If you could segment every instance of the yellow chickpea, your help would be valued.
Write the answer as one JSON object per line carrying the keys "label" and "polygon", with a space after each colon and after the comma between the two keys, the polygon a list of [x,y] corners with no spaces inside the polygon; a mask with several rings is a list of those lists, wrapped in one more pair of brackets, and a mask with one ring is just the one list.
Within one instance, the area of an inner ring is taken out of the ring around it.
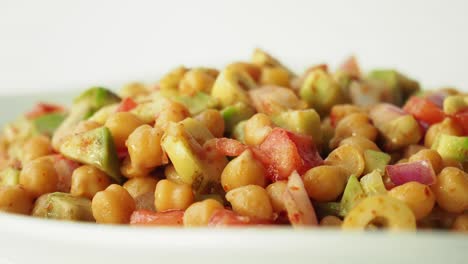
{"label": "yellow chickpea", "polygon": [[454,167],[462,170],[463,169],[463,165],[458,161],[453,159],[443,159],[443,165],[444,169],[446,167]]}
{"label": "yellow chickpea", "polygon": [[274,212],[278,213],[287,211],[286,210],[286,209],[283,198],[283,195],[287,188],[287,181],[277,181],[267,186],[266,190],[270,198],[270,199]]}
{"label": "yellow chickpea", "polygon": [[105,125],[110,131],[114,140],[117,149],[125,149],[125,143],[130,134],[137,128],[145,124],[137,116],[129,112],[118,112],[111,115],[106,121]]}
{"label": "yellow chickpea", "polygon": [[244,128],[244,139],[246,144],[253,146],[261,144],[271,131],[273,126],[271,119],[265,114],[261,113],[257,113],[246,121]]}
{"label": "yellow chickpea", "polygon": [[332,215],[328,215],[321,219],[320,224],[320,226],[329,227],[340,227],[343,222],[340,218],[337,217]]}
{"label": "yellow chickpea", "polygon": [[34,200],[32,196],[26,190],[26,189],[19,185],[14,186],[0,186],[0,211],[4,211],[12,213],[23,214],[28,215],[30,214],[34,204]]}
{"label": "yellow chickpea", "polygon": [[438,205],[443,209],[449,212],[456,213],[460,213],[468,209],[468,175],[461,170],[453,167],[446,167],[438,174],[437,180],[435,184],[431,186],[436,198]]}
{"label": "yellow chickpea", "polygon": [[243,186],[230,191],[226,195],[226,199],[231,203],[233,211],[241,215],[242,215],[257,219],[269,220],[273,218],[273,210],[271,202],[267,192],[265,189],[257,185],[246,185],[248,186]]}
{"label": "yellow chickpea", "polygon": [[376,144],[372,141],[367,138],[360,136],[353,136],[343,139],[339,144],[339,146],[347,145],[351,145],[359,149],[362,153],[366,150],[369,150],[380,151],[380,150]]}
{"label": "yellow chickpea", "polygon": [[70,193],[75,196],[80,196],[92,199],[96,193],[105,189],[111,184],[109,177],[105,173],[93,166],[87,165],[83,165],[73,171],[71,182],[71,186]]}
{"label": "yellow chickpea", "polygon": [[148,95],[150,92],[148,88],[143,83],[137,82],[133,82],[124,86],[120,91],[119,95],[123,98],[128,98],[126,97],[135,98],[141,96]]}
{"label": "yellow chickpea", "polygon": [[163,151],[161,147],[161,139],[163,134],[162,130],[152,127],[148,125],[143,125],[134,130],[130,135],[127,140],[126,144],[128,148],[130,158],[132,165],[138,168],[143,168],[147,169],[154,168],[158,166],[163,164]]}
{"label": "yellow chickpea", "polygon": [[342,168],[347,172],[347,176],[354,175],[359,178],[362,174],[365,167],[365,163],[363,155],[357,147],[350,145],[342,145],[331,152],[325,160],[325,165],[338,166]]}
{"label": "yellow chickpea", "polygon": [[446,134],[450,135],[459,136],[463,135],[463,129],[454,121],[450,118],[445,118],[442,122],[434,124],[430,126],[426,133],[425,137],[424,144],[427,148],[431,148],[432,145],[439,134]]}
{"label": "yellow chickpea", "polygon": [[328,202],[336,200],[340,196],[344,189],[346,184],[347,176],[347,172],[342,168],[337,166],[321,165],[323,166],[318,166],[311,169],[306,172],[303,177],[304,186],[310,198],[317,201],[322,202]]}
{"label": "yellow chickpea", "polygon": [[335,134],[330,143],[330,148],[335,148],[344,139],[353,136],[360,136],[368,139],[371,141],[375,141],[378,133],[377,129],[371,124],[369,118],[367,114],[361,113],[353,113],[346,116],[336,125]]}
{"label": "yellow chickpea", "polygon": [[129,223],[131,215],[136,208],[134,199],[131,196],[122,186],[116,184],[112,184],[104,190],[97,193],[92,200],[92,212],[95,219],[97,223],[112,224],[124,224]]}
{"label": "yellow chickpea", "polygon": [[335,124],[339,124],[340,120],[349,115],[353,113],[365,113],[364,109],[363,109],[358,106],[350,104],[340,104],[333,106],[331,110],[331,115],[333,118],[335,122]]}
{"label": "yellow chickpea", "polygon": [[168,103],[168,104],[159,114],[157,117],[155,124],[155,128],[160,128],[158,129],[164,130],[166,129],[169,122],[179,122],[190,116],[190,113],[188,109],[183,105],[177,102],[172,101]]}
{"label": "yellow chickpea", "polygon": [[40,135],[41,136],[35,136],[26,141],[23,147],[23,151],[24,155],[23,158],[23,162],[28,162],[37,158],[51,154],[52,154],[53,151],[50,139],[48,137]]}
{"label": "yellow chickpea", "polygon": [[157,183],[156,188],[154,193],[155,197],[155,209],[159,212],[170,210],[184,210],[188,208],[194,201],[194,197],[192,189],[190,185],[184,184],[177,184],[172,182],[168,180],[162,180]]}
{"label": "yellow chickpea", "polygon": [[417,221],[429,215],[433,208],[435,203],[435,197],[433,193],[430,188],[426,185],[416,182],[409,182],[402,185],[395,187],[388,192],[388,195],[392,196],[392,197],[402,201],[408,205],[408,206],[413,212]]}
{"label": "yellow chickpea", "polygon": [[265,170],[263,166],[259,161],[255,159],[251,151],[246,149],[242,154],[230,161],[224,169],[221,175],[221,183],[225,191],[229,191],[238,187],[249,185],[258,185],[264,188],[266,184],[265,179]]}
{"label": "yellow chickpea", "polygon": [[155,211],[154,204],[154,194],[155,190],[158,180],[152,177],[139,177],[137,178],[133,178],[127,181],[123,186],[135,200],[136,208],[138,210],[142,209],[151,210]]}
{"label": "yellow chickpea", "polygon": [[428,149],[423,149],[418,152],[410,157],[409,162],[419,161],[426,160],[430,162],[436,174],[440,173],[444,166],[442,157],[439,154],[436,150]]}
{"label": "yellow chickpea", "polygon": [[214,109],[208,109],[194,117],[196,119],[203,123],[213,135],[213,136],[218,138],[223,137],[225,128],[224,120],[219,111]]}
{"label": "yellow chickpea", "polygon": [[464,214],[458,216],[455,220],[453,224],[452,229],[457,232],[459,232],[468,233],[468,213],[464,213]]}
{"label": "yellow chickpea", "polygon": [[224,208],[222,204],[216,200],[212,199],[207,199],[202,201],[194,203],[187,208],[184,214],[183,220],[184,226],[188,227],[207,226],[211,217],[214,213],[216,211]]}
{"label": "yellow chickpea", "polygon": [[229,68],[230,70],[239,71],[243,71],[248,74],[249,74],[252,79],[256,82],[258,83],[262,70],[260,66],[251,63],[241,62],[235,62],[229,65],[225,68]]}
{"label": "yellow chickpea", "polygon": [[283,87],[289,87],[290,80],[289,79],[290,75],[288,71],[281,67],[263,67],[261,73],[260,80],[260,84],[265,85],[275,85]]}
{"label": "yellow chickpea", "polygon": [[189,95],[193,95],[199,92],[203,92],[210,93],[216,77],[210,74],[203,69],[199,68],[194,68],[196,69],[192,69],[185,73],[179,84],[179,90],[182,94]]}
{"label": "yellow chickpea", "polygon": [[138,165],[132,163],[129,157],[126,157],[123,162],[120,169],[121,173],[126,177],[130,179],[133,178],[145,177],[149,176],[149,175],[152,170],[152,168],[145,168]]}
{"label": "yellow chickpea", "polygon": [[20,184],[35,197],[38,197],[43,194],[52,192],[57,191],[57,187],[59,179],[53,161],[50,157],[41,157],[25,164],[20,174],[19,181]]}

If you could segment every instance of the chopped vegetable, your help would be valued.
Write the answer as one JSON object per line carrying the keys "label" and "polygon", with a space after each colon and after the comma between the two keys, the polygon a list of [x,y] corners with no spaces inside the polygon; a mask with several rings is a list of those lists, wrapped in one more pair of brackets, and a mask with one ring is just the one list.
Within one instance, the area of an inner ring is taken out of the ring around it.
{"label": "chopped vegetable", "polygon": [[408,182],[415,181],[423,184],[430,185],[435,183],[436,177],[435,173],[429,161],[424,160],[406,163],[402,163],[393,165],[386,165],[386,172],[394,184],[401,185]]}

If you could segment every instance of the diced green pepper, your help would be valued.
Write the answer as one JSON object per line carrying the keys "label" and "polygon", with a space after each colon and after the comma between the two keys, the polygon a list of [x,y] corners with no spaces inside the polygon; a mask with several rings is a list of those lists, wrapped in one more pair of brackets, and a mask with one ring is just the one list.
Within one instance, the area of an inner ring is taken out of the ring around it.
{"label": "diced green pepper", "polygon": [[66,113],[52,113],[50,114],[46,114],[34,119],[33,123],[34,122],[35,126],[40,133],[45,134],[50,136],[54,134],[55,130],[59,127],[66,117]]}
{"label": "diced green pepper", "polygon": [[225,125],[225,130],[229,133],[231,133],[236,125],[240,122],[248,119],[255,114],[255,111],[251,107],[244,103],[240,102],[233,105],[224,108],[221,112],[221,114],[223,117]]}
{"label": "diced green pepper", "polygon": [[343,195],[341,201],[341,210],[340,215],[347,215],[362,199],[366,197],[366,195],[359,181],[356,176],[352,175],[348,180],[347,184],[343,193]]}
{"label": "diced green pepper", "polygon": [[306,110],[294,110],[283,112],[271,117],[272,121],[278,126],[297,133],[312,136],[315,144],[320,144],[322,136],[321,133],[321,126],[320,117],[314,109],[308,109]]}
{"label": "diced green pepper", "polygon": [[245,135],[244,130],[247,120],[246,120],[239,122],[234,128],[232,133],[232,137],[240,142],[245,144]]}
{"label": "diced green pepper", "polygon": [[385,171],[385,166],[388,165],[391,159],[391,156],[386,153],[378,151],[376,151],[368,149],[364,151],[365,169],[365,173],[370,173],[377,169],[381,171]]}
{"label": "diced green pepper", "polygon": [[378,80],[382,81],[387,87],[389,93],[393,98],[390,102],[398,105],[402,105],[407,98],[412,94],[416,92],[420,89],[418,82],[409,78],[402,74],[394,70],[382,69],[384,70],[375,70],[369,73],[368,77],[369,79]]}
{"label": "diced green pepper", "polygon": [[382,175],[382,170],[377,169],[363,176],[360,180],[360,181],[362,188],[367,196],[382,194],[386,194],[388,192],[387,191],[383,182]]}
{"label": "diced green pepper", "polygon": [[436,149],[443,159],[453,159],[459,161],[463,163],[468,161],[468,137],[465,136],[463,137],[454,136],[446,134],[440,134],[436,139],[433,145],[432,144],[432,149]]}

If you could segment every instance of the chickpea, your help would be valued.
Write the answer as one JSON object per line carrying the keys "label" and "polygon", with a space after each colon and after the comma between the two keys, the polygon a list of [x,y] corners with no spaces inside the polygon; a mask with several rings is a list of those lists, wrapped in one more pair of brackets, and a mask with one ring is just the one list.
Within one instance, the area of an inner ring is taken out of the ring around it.
{"label": "chickpea", "polygon": [[339,123],[343,118],[353,113],[365,113],[364,109],[363,109],[358,106],[350,104],[339,104],[333,106],[330,113],[330,116],[333,117],[333,121],[335,125]]}
{"label": "chickpea", "polygon": [[357,147],[363,154],[365,150],[369,150],[380,151],[380,150],[376,144],[372,141],[364,137],[360,136],[353,136],[343,139],[339,144],[339,146],[347,145],[351,145]]}
{"label": "chickpea", "polygon": [[162,180],[157,183],[156,188],[154,193],[155,197],[155,207],[158,212],[169,210],[184,210],[188,208],[194,201],[194,197],[192,189],[190,185],[186,184],[177,184],[172,182],[168,180]]}
{"label": "chickpea", "polygon": [[52,192],[57,191],[57,187],[59,179],[58,175],[55,168],[53,160],[48,156],[36,159],[25,164],[19,178],[19,182],[25,189],[31,193],[33,197],[38,197],[43,194]]}
{"label": "chickpea", "polygon": [[118,112],[109,116],[105,124],[105,125],[110,131],[114,140],[115,145],[117,149],[125,149],[125,143],[130,134],[137,128],[145,124],[137,116],[129,112]]}
{"label": "chickpea", "polygon": [[435,141],[436,137],[440,134],[446,134],[450,135],[459,136],[463,135],[463,130],[458,123],[457,123],[450,118],[445,118],[442,122],[434,124],[430,126],[426,133],[424,141],[424,145],[428,148],[431,148],[432,145]]}
{"label": "chickpea", "polygon": [[221,183],[225,191],[229,191],[238,187],[249,185],[258,185],[264,188],[266,184],[265,179],[265,170],[263,166],[259,161],[255,159],[251,151],[250,150],[246,150],[239,156],[230,161],[224,169],[221,175]]}
{"label": "chickpea", "polygon": [[440,173],[444,166],[442,158],[436,150],[428,149],[423,149],[418,152],[410,157],[408,162],[420,161],[425,160],[429,161],[436,174]]}
{"label": "chickpea", "polygon": [[183,220],[184,226],[188,227],[207,226],[209,222],[211,217],[214,213],[216,211],[224,208],[222,204],[216,200],[212,199],[207,199],[202,201],[194,203],[187,208],[184,214]]}
{"label": "chickpea", "polygon": [[413,155],[422,150],[427,149],[427,147],[420,145],[416,144],[412,144],[406,147],[405,148],[403,154],[403,158],[407,158],[408,159]]}
{"label": "chickpea", "polygon": [[26,189],[19,185],[14,186],[0,186],[0,211],[4,211],[12,213],[23,214],[28,215],[30,214],[34,204],[34,200],[32,196],[26,191]]}
{"label": "chickpea", "polygon": [[133,178],[127,181],[123,186],[129,193],[135,201],[137,211],[143,209],[146,210],[150,210],[155,211],[154,204],[154,194],[156,186],[158,180],[154,178],[150,177],[141,177],[137,178]]}
{"label": "chickpea", "polygon": [[464,214],[458,216],[455,220],[452,227],[453,230],[459,232],[468,233],[468,213],[464,213]]}
{"label": "chickpea", "polygon": [[347,173],[342,167],[337,166],[321,165],[323,166],[318,166],[311,169],[306,172],[303,177],[304,186],[310,198],[320,202],[328,202],[336,200],[343,191],[345,187],[347,178]]}
{"label": "chickpea", "polygon": [[26,141],[23,147],[23,151],[24,155],[23,158],[23,162],[28,162],[37,158],[51,154],[53,153],[51,142],[49,138],[45,136],[39,135],[41,136],[35,136]]}
{"label": "chickpea", "polygon": [[448,159],[443,159],[443,165],[444,169],[446,167],[454,167],[462,170],[463,169],[463,165],[458,161],[453,159],[450,159],[446,158]]}
{"label": "chickpea", "polygon": [[147,95],[150,93],[149,89],[142,83],[138,82],[134,82],[126,85],[121,89],[119,95],[123,98],[128,98],[126,97],[134,98]]}
{"label": "chickpea", "polygon": [[81,121],[73,130],[73,134],[79,134],[90,131],[94,129],[98,128],[102,126],[100,123],[93,121],[87,120],[85,121]]}
{"label": "chickpea", "polygon": [[198,68],[194,68],[196,69],[192,69],[185,73],[179,84],[179,90],[182,94],[189,95],[193,95],[199,92],[203,92],[210,93],[216,77],[208,73],[204,69]]}
{"label": "chickpea", "polygon": [[261,144],[271,131],[273,124],[270,118],[265,114],[261,113],[257,113],[246,121],[244,128],[244,139],[246,144],[253,146]]}
{"label": "chickpea", "polygon": [[146,168],[140,167],[132,163],[129,157],[126,157],[123,162],[120,169],[121,173],[126,177],[130,179],[131,178],[147,177],[150,173],[152,169],[150,168]]}
{"label": "chickpea", "polygon": [[208,109],[194,117],[196,119],[203,123],[213,135],[213,136],[218,138],[223,137],[225,128],[224,120],[219,111],[214,109]]}
{"label": "chickpea", "polygon": [[168,104],[159,114],[157,117],[155,124],[155,128],[158,128],[164,131],[169,123],[170,122],[179,122],[190,116],[190,112],[189,111],[185,106],[180,103],[172,101],[168,103]]}
{"label": "chickpea", "polygon": [[346,116],[336,125],[335,134],[330,143],[330,148],[335,148],[344,139],[353,136],[360,136],[368,139],[371,141],[375,141],[378,132],[376,128],[371,124],[369,118],[366,114],[362,113],[353,113]]}
{"label": "chickpea", "polygon": [[426,185],[416,182],[409,182],[402,185],[395,187],[388,192],[388,196],[389,195],[393,197],[406,203],[413,212],[417,221],[429,215],[434,207],[435,201],[435,197],[433,193],[430,188]]}
{"label": "chickpea", "polygon": [[270,199],[274,212],[278,213],[286,211],[286,207],[285,207],[283,199],[283,195],[286,190],[287,186],[287,181],[277,181],[267,186],[266,190],[270,198]]}
{"label": "chickpea", "polygon": [[71,186],[70,193],[75,196],[82,196],[87,198],[92,199],[96,193],[105,189],[111,184],[109,177],[105,173],[93,166],[87,165],[83,165],[73,171],[71,182]]}
{"label": "chickpea", "polygon": [[354,175],[359,178],[362,174],[365,167],[365,163],[363,155],[358,148],[351,145],[344,145],[337,148],[331,152],[325,160],[326,165],[338,166],[342,168],[347,172],[347,176]]}
{"label": "chickpea", "polygon": [[273,218],[273,210],[271,202],[267,192],[265,189],[257,185],[246,185],[248,186],[243,186],[230,191],[226,194],[226,198],[231,204],[234,212],[239,214],[257,219],[269,220]]}
{"label": "chickpea", "polygon": [[289,83],[290,81],[289,79],[290,75],[288,71],[281,67],[263,67],[261,73],[260,80],[260,84],[265,85],[274,85],[284,87],[289,87]]}
{"label": "chickpea", "polygon": [[180,81],[181,81],[185,74],[189,69],[183,66],[180,66],[176,68],[165,74],[160,80],[158,84],[158,87],[162,90],[174,90],[178,88]]}
{"label": "chickpea", "polygon": [[147,169],[154,168],[158,166],[163,164],[163,151],[161,147],[161,139],[163,134],[162,130],[154,128],[148,125],[143,125],[134,130],[129,136],[126,144],[128,148],[130,158],[132,165],[138,168],[142,168]]}
{"label": "chickpea", "polygon": [[443,209],[449,212],[456,213],[460,213],[468,209],[468,175],[460,169],[452,167],[446,167],[440,172],[438,176],[435,184],[431,186],[436,198],[438,205]]}
{"label": "chickpea", "polygon": [[340,227],[343,221],[339,218],[335,216],[332,215],[328,215],[321,219],[320,224],[320,226],[331,227]]}
{"label": "chickpea", "polygon": [[116,184],[112,184],[104,190],[97,193],[92,200],[92,212],[95,219],[97,223],[114,224],[124,224],[129,223],[131,215],[136,208],[134,199],[131,196],[122,186]]}
{"label": "chickpea", "polygon": [[243,71],[250,75],[251,78],[256,82],[258,82],[259,81],[262,70],[260,66],[251,63],[240,62],[236,62],[225,67],[235,71]]}

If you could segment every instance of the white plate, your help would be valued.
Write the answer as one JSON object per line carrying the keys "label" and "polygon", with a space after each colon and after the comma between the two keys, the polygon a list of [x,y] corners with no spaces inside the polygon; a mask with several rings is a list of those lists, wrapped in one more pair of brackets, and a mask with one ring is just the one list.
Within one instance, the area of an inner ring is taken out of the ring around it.
{"label": "white plate", "polygon": [[[468,237],[447,233],[344,233],[339,231],[310,229],[304,230],[295,230],[287,228],[209,229],[138,228],[124,226],[111,226],[53,221],[0,213],[0,263],[79,263],[195,263],[338,263],[448,263],[465,263],[468,258]],[[44,93],[40,95],[0,98],[0,123],[30,109],[34,102],[42,100],[65,103],[71,101],[71,94]]]}

